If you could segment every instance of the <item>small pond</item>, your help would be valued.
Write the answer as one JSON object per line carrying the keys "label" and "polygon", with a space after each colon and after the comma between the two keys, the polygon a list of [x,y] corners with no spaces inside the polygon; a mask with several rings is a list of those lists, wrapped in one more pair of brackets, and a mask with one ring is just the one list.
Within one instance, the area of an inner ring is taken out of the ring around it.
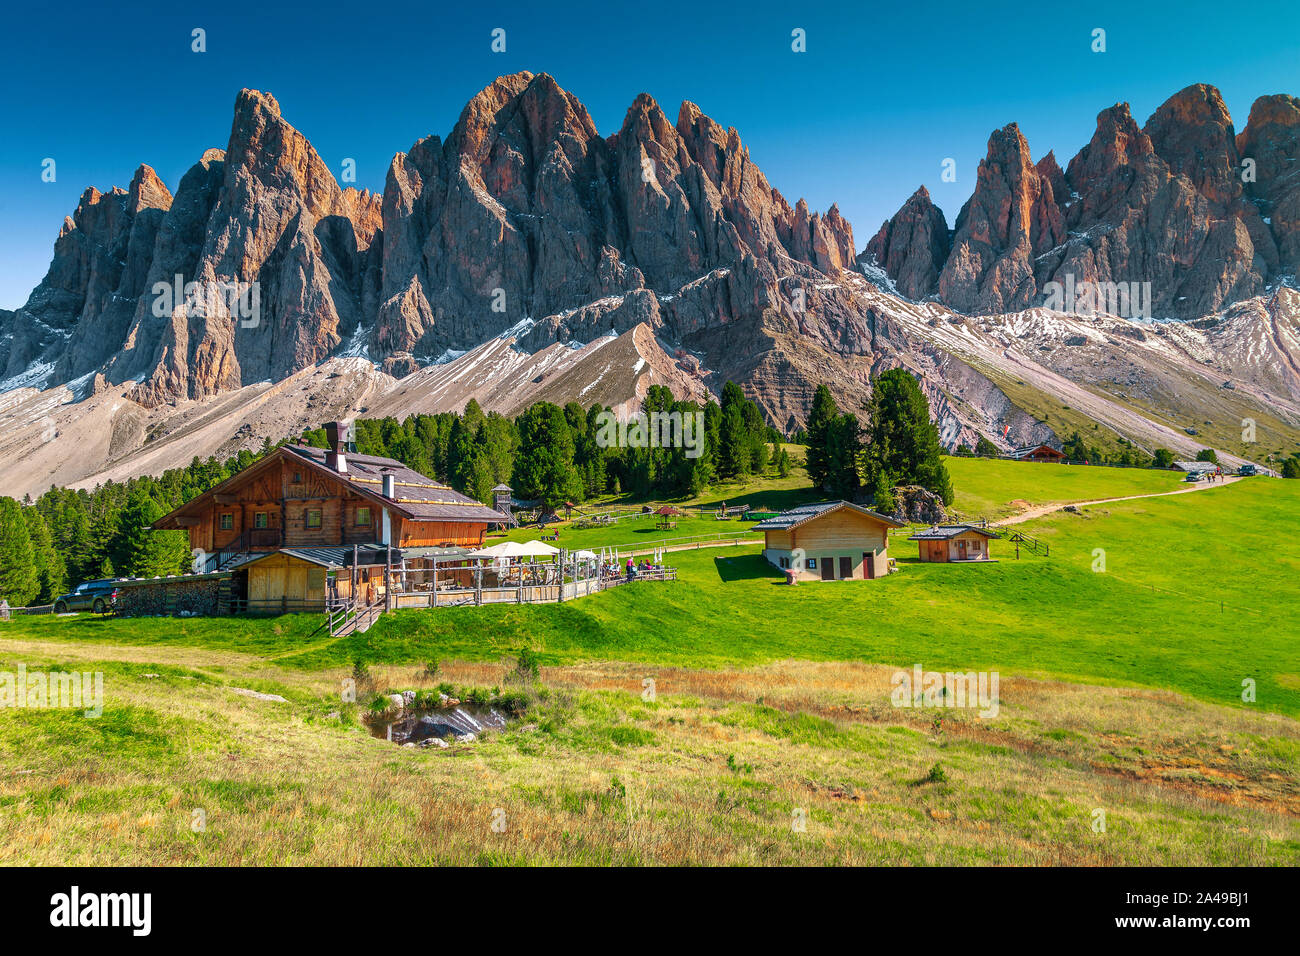
{"label": "small pond", "polygon": [[441,709],[423,713],[406,711],[398,715],[387,715],[366,719],[365,723],[372,736],[398,744],[427,745],[434,740],[441,741],[449,737],[461,741],[472,740],[486,731],[503,729],[507,722],[506,717],[494,708],[469,705],[460,705],[453,708]]}

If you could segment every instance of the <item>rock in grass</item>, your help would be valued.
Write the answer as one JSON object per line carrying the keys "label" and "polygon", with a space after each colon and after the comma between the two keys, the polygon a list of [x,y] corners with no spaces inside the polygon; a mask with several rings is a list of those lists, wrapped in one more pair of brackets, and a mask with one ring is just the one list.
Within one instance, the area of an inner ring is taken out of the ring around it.
{"label": "rock in grass", "polygon": [[231,690],[238,694],[259,700],[273,702],[288,702],[284,697],[277,695],[258,692],[244,688],[232,687]]}

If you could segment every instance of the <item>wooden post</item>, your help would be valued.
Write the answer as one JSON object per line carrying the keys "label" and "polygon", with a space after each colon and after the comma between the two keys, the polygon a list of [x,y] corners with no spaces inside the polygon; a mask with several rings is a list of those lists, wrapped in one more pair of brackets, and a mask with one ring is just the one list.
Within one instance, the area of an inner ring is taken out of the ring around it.
{"label": "wooden post", "polygon": [[482,605],[482,558],[475,565],[475,601],[476,605]]}
{"label": "wooden post", "polygon": [[436,607],[438,603],[437,574],[437,570],[438,564],[436,555],[433,557],[432,598],[432,606]]}
{"label": "wooden post", "polygon": [[559,587],[558,602],[564,602],[564,596],[565,557],[567,552],[562,547],[557,557],[557,563],[559,579]]}
{"label": "wooden post", "polygon": [[384,586],[384,607],[385,613],[391,610],[392,577],[391,550],[391,546],[385,543],[386,551]]}

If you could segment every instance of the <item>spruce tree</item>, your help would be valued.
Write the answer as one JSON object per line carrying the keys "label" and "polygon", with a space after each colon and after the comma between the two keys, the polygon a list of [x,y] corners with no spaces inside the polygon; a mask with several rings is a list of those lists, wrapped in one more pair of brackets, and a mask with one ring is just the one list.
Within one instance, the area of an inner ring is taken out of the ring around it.
{"label": "spruce tree", "polygon": [[832,421],[827,428],[827,468],[826,489],[837,498],[852,501],[860,489],[859,464],[861,452],[860,425],[856,417],[850,413],[844,413]]}
{"label": "spruce tree", "polygon": [[553,510],[566,500],[580,497],[581,481],[574,463],[574,444],[572,431],[566,421],[563,409],[553,403],[541,402],[531,406],[518,418],[519,448],[514,465],[514,486],[522,498],[542,499]]}
{"label": "spruce tree", "polygon": [[0,599],[7,600],[11,606],[18,607],[26,606],[36,598],[40,591],[40,582],[27,523],[19,502],[9,497],[0,497]]}
{"label": "spruce tree", "polygon": [[121,545],[115,550],[122,556],[119,568],[124,575],[135,577],[153,577],[181,573],[190,564],[187,537],[181,532],[152,531],[151,525],[166,512],[143,489],[133,493],[121,517]]}
{"label": "spruce tree", "polygon": [[869,482],[874,486],[882,472],[892,484],[912,483],[920,485],[939,495],[945,504],[951,504],[953,497],[951,482],[942,460],[942,451],[937,428],[930,417],[929,403],[916,380],[905,368],[894,368],[874,379],[872,395],[868,405],[869,422],[866,467]]}
{"label": "spruce tree", "polygon": [[725,478],[743,477],[749,474],[753,462],[752,447],[746,427],[741,405],[733,402],[723,411],[720,429],[719,472]]}
{"label": "spruce tree", "polygon": [[33,553],[33,564],[37,573],[40,587],[36,600],[40,604],[50,604],[66,590],[67,573],[63,558],[55,548],[49,528],[43,516],[36,507],[23,507],[23,512],[27,525]]}
{"label": "spruce tree", "polygon": [[822,491],[826,486],[830,476],[830,464],[828,456],[828,444],[830,427],[839,416],[839,411],[826,385],[819,385],[815,391],[805,431],[807,443],[806,467],[814,488]]}

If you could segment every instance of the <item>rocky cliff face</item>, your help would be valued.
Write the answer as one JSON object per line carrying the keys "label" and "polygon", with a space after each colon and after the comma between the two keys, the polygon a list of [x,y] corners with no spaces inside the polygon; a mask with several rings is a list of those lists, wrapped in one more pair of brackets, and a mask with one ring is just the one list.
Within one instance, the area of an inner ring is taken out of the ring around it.
{"label": "rocky cliff face", "polygon": [[[370,349],[398,372],[517,326],[537,327],[527,341],[534,347],[627,330],[642,322],[680,337],[766,300],[752,285],[771,285],[789,262],[835,274],[853,262],[852,230],[833,206],[824,217],[810,212],[804,202],[791,207],[752,163],[735,130],[724,130],[690,103],[683,103],[675,125],[647,94],[634,100],[618,133],[602,140],[584,107],[547,75],[520,74],[499,79],[470,102],[446,142],[430,136],[393,160],[384,195],[382,292]],[[744,288],[728,280],[732,269],[745,274]]]}
{"label": "rocky cliff face", "polygon": [[951,248],[948,226],[942,211],[934,205],[927,189],[923,185],[907,201],[897,214],[883,225],[869,242],[862,256],[863,264],[883,269],[901,294],[911,299],[920,299],[934,291]]}
{"label": "rocky cliff face", "polygon": [[[375,203],[368,194],[345,193],[303,135],[282,119],[278,102],[269,95],[247,89],[237,97],[229,144],[222,158],[210,152],[185,176],[186,207],[164,223],[167,243],[160,243],[150,281],[174,284],[197,283],[198,293],[175,297],[162,309],[153,295],[137,303],[130,352],[107,368],[110,382],[142,377],[136,400],[148,405],[184,398],[198,398],[262,380],[277,380],[328,357],[362,325],[367,291],[373,299],[378,270],[368,270],[368,248],[377,230]],[[200,241],[175,243],[179,233]]]}
{"label": "rocky cliff face", "polygon": [[[948,444],[972,444],[980,433],[1006,445],[1049,438],[1053,430],[1008,382],[1085,403],[1073,381],[1116,379],[1125,348],[1082,353],[1068,341],[1046,345],[1058,362],[1031,383],[995,327],[969,323],[959,313],[1018,316],[1043,304],[1049,282],[1151,282],[1151,311],[1158,316],[1210,317],[1232,302],[1251,301],[1298,267],[1300,236],[1300,101],[1286,95],[1261,98],[1240,137],[1212,87],[1193,86],[1167,101],[1141,129],[1122,104],[1101,112],[1093,139],[1062,169],[1051,152],[1037,162],[1015,123],[993,132],[974,190],[952,230],[923,188],[856,255],[852,230],[834,205],[823,214],[784,199],[757,167],[739,138],[686,101],[672,121],[649,95],[636,97],[616,134],[601,138],[583,105],[544,73],[501,77],[470,101],[446,139],[429,135],[393,158],[382,196],[341,188],[305,137],[285,120],[273,96],[248,89],[238,94],[227,148],[206,151],[171,194],[147,166],[139,168],[128,190],[87,191],[58,238],[51,270],[23,308],[0,316],[0,390],[32,389],[23,402],[80,401],[97,394],[132,398],[138,411],[207,403],[319,369],[327,359],[361,360],[385,379],[404,378],[392,408],[442,407],[462,371],[487,396],[494,362],[520,376],[531,366],[520,355],[550,356],[541,365],[631,330],[660,366],[656,374],[690,392],[700,383],[741,382],[779,428],[802,423],[817,383],[832,382],[842,408],[860,408],[880,370],[903,364],[919,375]],[[557,397],[585,371],[546,381],[544,394]],[[540,382],[511,379],[511,395],[543,394]],[[1122,345],[1146,333],[1126,326],[1115,334]],[[1160,365],[1162,380],[1179,384],[1183,372]],[[586,381],[570,399],[596,396]],[[602,362],[627,350],[601,349]]]}
{"label": "rocky cliff face", "polygon": [[952,250],[937,281],[941,299],[960,311],[1010,312],[1029,306],[1037,292],[1033,267],[1038,257],[1060,244],[1065,234],[1062,214],[1049,176],[1043,174],[1031,161],[1028,143],[1014,122],[990,136],[987,157],[979,166],[974,194],[958,216]]}
{"label": "rocky cliff face", "polygon": [[1198,318],[1260,293],[1300,270],[1295,213],[1300,209],[1300,113],[1294,96],[1269,96],[1256,101],[1245,131],[1238,137],[1218,91],[1204,84],[1189,87],[1167,100],[1140,129],[1123,103],[1099,113],[1095,135],[1062,172],[1051,154],[1032,166],[1027,143],[1013,124],[992,134],[973,194],[959,216],[951,251],[932,280],[922,264],[935,260],[935,247],[929,235],[911,235],[918,212],[915,195],[882,229],[867,250],[908,297],[934,296],[962,312],[985,314],[1013,311],[1049,301],[1049,283],[1148,283],[1152,317]]}
{"label": "rocky cliff face", "polygon": [[12,313],[0,336],[0,379],[38,382],[71,381],[99,368],[120,348],[131,320],[133,308],[145,285],[157,232],[172,202],[172,196],[148,165],[139,167],[127,191],[116,188],[105,194],[91,187],[84,192],[73,215],[65,220],[56,242],[50,270],[22,308]]}
{"label": "rocky cliff face", "polygon": [[1286,95],[1262,96],[1253,104],[1246,128],[1237,138],[1235,146],[1240,157],[1255,161],[1254,176],[1245,183],[1245,194],[1256,206],[1276,242],[1280,272],[1289,271],[1294,277],[1300,258],[1300,99]]}

